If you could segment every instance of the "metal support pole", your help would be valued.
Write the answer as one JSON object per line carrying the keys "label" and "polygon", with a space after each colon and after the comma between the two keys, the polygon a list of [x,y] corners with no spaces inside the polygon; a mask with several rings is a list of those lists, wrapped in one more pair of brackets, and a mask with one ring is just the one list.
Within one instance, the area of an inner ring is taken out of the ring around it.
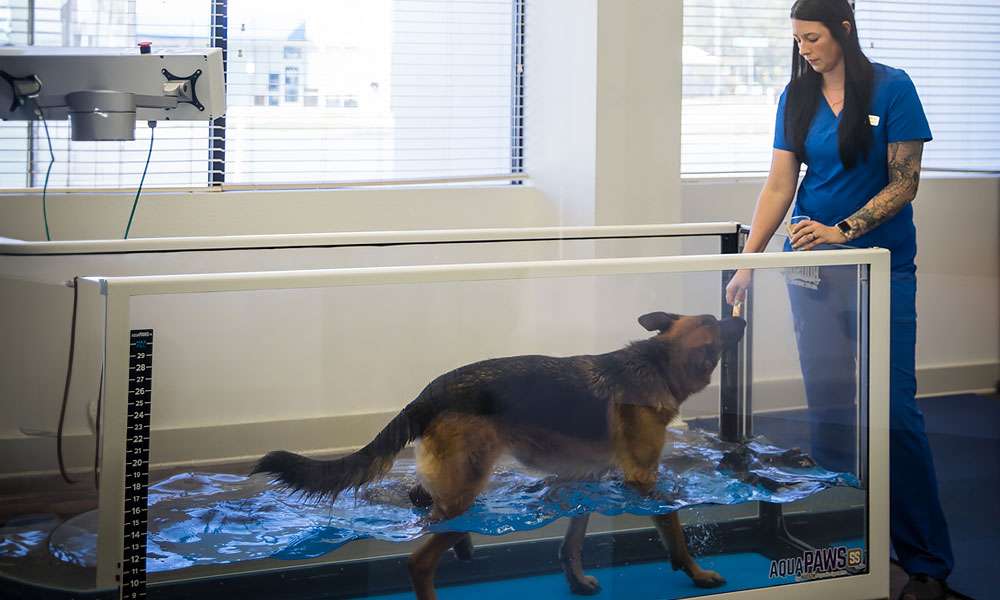
{"label": "metal support pole", "polygon": [[[747,291],[743,309],[743,317],[747,322],[747,329],[738,347],[723,350],[720,368],[720,438],[724,441],[741,443],[753,437],[752,385],[753,303],[753,285]],[[761,502],[758,507],[757,531],[755,536],[759,544],[758,550],[767,557],[774,558],[792,557],[813,549],[809,544],[793,536],[787,529],[781,504]],[[723,235],[721,252],[726,255],[743,252],[748,230],[741,226],[736,233]],[[732,309],[725,297],[725,287],[736,272],[729,270],[722,273],[722,316],[732,316]]]}
{"label": "metal support pole", "polygon": [[[740,442],[751,434],[750,415],[746,404],[748,385],[743,370],[749,366],[747,363],[750,327],[738,346],[724,349],[721,356],[720,367],[720,437],[723,441]],[[746,236],[743,228],[738,228],[735,232],[721,235],[721,254],[737,254],[742,252]],[[732,308],[726,300],[725,290],[735,271],[726,269],[721,276],[721,316],[726,317],[732,316]],[[752,322],[751,314],[747,311],[744,316],[748,323]],[[748,302],[745,307],[750,307]]]}
{"label": "metal support pole", "polygon": [[856,353],[857,358],[856,397],[856,473],[863,488],[868,490],[868,455],[869,451],[868,434],[869,420],[868,416],[869,400],[869,318],[869,295],[870,269],[869,265],[858,265],[857,304],[858,313],[856,338],[857,342]]}

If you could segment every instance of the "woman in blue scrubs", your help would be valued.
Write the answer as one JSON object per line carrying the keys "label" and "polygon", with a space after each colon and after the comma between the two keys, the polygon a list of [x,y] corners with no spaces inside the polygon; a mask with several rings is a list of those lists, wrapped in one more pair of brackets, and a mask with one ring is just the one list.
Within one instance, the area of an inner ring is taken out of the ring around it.
{"label": "woman in blue scrubs", "polygon": [[[945,599],[947,578],[953,565],[949,534],[939,500],[937,482],[922,415],[916,405],[915,351],[916,331],[915,233],[911,203],[917,191],[923,144],[931,139],[931,132],[913,83],[904,71],[869,61],[860,48],[853,12],[847,0],[797,0],[791,11],[794,44],[792,78],[779,100],[770,173],[757,202],[745,252],[761,252],[797,197],[793,215],[808,217],[793,226],[786,249],[809,250],[825,243],[865,247],[878,246],[891,250],[890,451],[891,540],[899,562],[911,576],[901,596],[903,600]],[[852,270],[834,267],[821,270],[818,278],[789,279],[789,290],[810,417],[813,456],[826,467],[842,471],[855,470],[854,328],[856,275]],[[753,273],[742,269],[730,281],[726,295],[730,304],[743,299]],[[800,164],[808,166],[796,196]]]}

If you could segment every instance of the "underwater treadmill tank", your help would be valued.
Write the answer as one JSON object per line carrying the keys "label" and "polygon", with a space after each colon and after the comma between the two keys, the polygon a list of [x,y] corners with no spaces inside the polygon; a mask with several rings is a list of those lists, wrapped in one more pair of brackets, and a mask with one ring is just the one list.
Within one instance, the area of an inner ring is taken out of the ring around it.
{"label": "underwater treadmill tank", "polygon": [[[53,473],[56,442],[38,422],[23,424],[0,488],[0,584],[29,594],[45,589],[57,597],[270,597],[315,594],[331,597],[413,597],[406,557],[432,536],[461,542],[442,557],[435,579],[440,598],[572,597],[571,589],[617,598],[771,598],[777,586],[790,598],[885,597],[888,593],[887,437],[888,253],[878,249],[739,255],[745,231],[731,223],[693,229],[682,226],[552,229],[531,240],[494,231],[419,237],[404,245],[377,239],[309,248],[310,269],[288,270],[302,248],[252,249],[269,268],[224,270],[245,258],[211,253],[223,262],[194,274],[164,265],[179,255],[150,253],[152,267],[107,273],[77,271],[75,379],[62,443],[70,485]],[[821,290],[817,302],[852,299],[830,346],[808,349],[788,299],[801,289]],[[8,261],[2,283],[16,294],[38,293],[39,285],[65,300],[64,272],[19,279]],[[64,383],[68,326],[29,343],[61,358],[59,364],[22,366]],[[725,283],[739,267],[754,270],[752,294],[742,308],[745,330],[723,299]],[[61,412],[61,394],[31,397],[32,382],[25,375],[11,391],[49,415]],[[643,482],[621,449],[657,446],[662,435],[662,452],[644,467],[653,479]],[[807,409],[809,390],[818,385],[842,394],[836,414]],[[656,532],[677,515],[684,530],[669,555]],[[823,446],[828,435],[844,442],[835,457]],[[580,563],[574,566],[572,540],[583,539]],[[445,485],[474,492],[462,502]],[[444,508],[442,497],[457,501],[464,510]],[[696,572],[682,561],[689,550]],[[486,465],[482,474],[462,465]]]}

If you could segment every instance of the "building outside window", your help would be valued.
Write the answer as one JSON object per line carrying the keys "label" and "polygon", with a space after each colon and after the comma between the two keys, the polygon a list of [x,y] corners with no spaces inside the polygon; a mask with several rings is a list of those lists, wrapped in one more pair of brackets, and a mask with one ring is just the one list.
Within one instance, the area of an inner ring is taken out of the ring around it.
{"label": "building outside window", "polygon": [[297,67],[291,66],[287,66],[285,69],[285,101],[289,103],[294,103],[298,102],[299,96],[299,71]]}
{"label": "building outside window", "polygon": [[[227,112],[224,126],[190,122],[160,122],[145,186],[208,186],[210,172],[223,175],[225,183],[266,184],[501,176],[519,172],[521,99],[515,70],[520,50],[515,44],[515,10],[524,0],[451,0],[444,4],[420,0],[367,0],[360,2],[181,0],[0,0],[0,40],[27,45],[29,25],[34,24],[37,45],[134,47],[138,40],[149,40],[157,47],[203,47],[225,43],[227,50]],[[70,142],[68,122],[49,123],[56,156],[49,187],[134,187],[139,180],[149,144],[148,128],[138,127],[135,142]],[[0,125],[0,188],[41,187],[49,160],[42,125],[3,121]],[[228,28],[213,29],[213,11],[226,10]],[[221,139],[226,149],[209,165],[207,149]]]}

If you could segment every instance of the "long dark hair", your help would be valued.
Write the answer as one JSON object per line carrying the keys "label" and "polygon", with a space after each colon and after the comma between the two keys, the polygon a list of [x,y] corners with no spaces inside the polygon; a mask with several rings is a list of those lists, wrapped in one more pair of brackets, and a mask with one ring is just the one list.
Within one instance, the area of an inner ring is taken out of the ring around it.
{"label": "long dark hair", "polygon": [[[868,116],[873,86],[873,68],[860,46],[854,14],[848,0],[797,0],[792,7],[790,18],[800,20],[822,22],[841,46],[845,70],[845,93],[838,133],[839,155],[846,170],[852,168],[860,155],[866,156],[873,142]],[[787,94],[784,128],[786,138],[790,141],[798,160],[805,161],[804,148],[806,136],[822,96],[822,75],[813,70],[807,61],[800,56],[798,41],[793,41],[792,72]],[[846,32],[841,24],[845,21],[850,22],[850,33]]]}

